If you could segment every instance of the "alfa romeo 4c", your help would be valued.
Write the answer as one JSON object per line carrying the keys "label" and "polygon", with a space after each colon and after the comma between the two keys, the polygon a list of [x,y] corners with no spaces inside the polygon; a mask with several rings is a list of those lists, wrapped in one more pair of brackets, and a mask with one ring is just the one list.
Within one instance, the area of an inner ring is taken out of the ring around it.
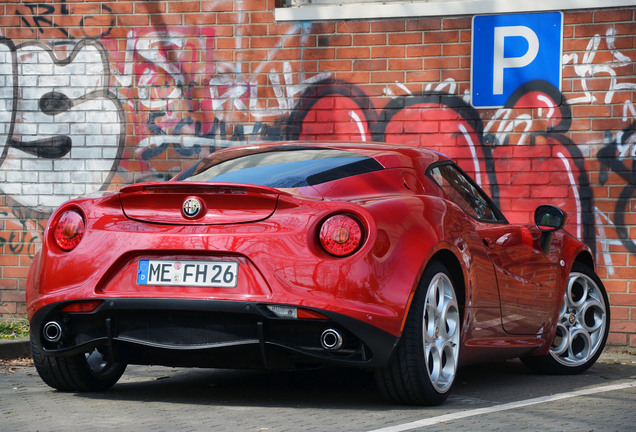
{"label": "alfa romeo 4c", "polygon": [[488,195],[448,157],[425,149],[384,144],[288,142],[234,148],[214,152],[167,182],[133,184],[102,196],[76,199],[64,204],[50,217],[41,250],[35,255],[28,278],[27,301],[33,358],[39,375],[48,385],[63,391],[99,391],[113,387],[129,364],[205,367],[292,369],[336,365],[373,369],[380,391],[393,402],[408,404],[438,404],[448,396],[459,367],[470,363],[519,357],[531,368],[546,373],[579,373],[590,367],[600,355],[608,334],[610,311],[605,288],[595,273],[591,249],[562,229],[567,215],[549,204],[536,209],[534,224],[510,224]]}

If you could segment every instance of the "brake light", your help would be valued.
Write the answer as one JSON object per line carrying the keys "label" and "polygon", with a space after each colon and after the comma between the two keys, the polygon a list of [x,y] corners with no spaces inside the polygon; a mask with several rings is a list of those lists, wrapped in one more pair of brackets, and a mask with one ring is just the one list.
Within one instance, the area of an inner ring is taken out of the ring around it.
{"label": "brake light", "polygon": [[363,229],[361,224],[358,219],[350,215],[341,214],[331,217],[324,222],[321,228],[319,237],[322,247],[330,254],[340,257],[349,255],[356,251],[362,243],[363,239]]}
{"label": "brake light", "polygon": [[330,319],[326,316],[318,312],[306,309],[298,308],[297,311],[297,318],[300,319],[310,319],[327,320]]}
{"label": "brake light", "polygon": [[69,251],[75,248],[80,242],[84,234],[85,224],[82,216],[76,211],[71,210],[63,213],[56,223],[54,230],[54,238],[58,246],[65,251]]}

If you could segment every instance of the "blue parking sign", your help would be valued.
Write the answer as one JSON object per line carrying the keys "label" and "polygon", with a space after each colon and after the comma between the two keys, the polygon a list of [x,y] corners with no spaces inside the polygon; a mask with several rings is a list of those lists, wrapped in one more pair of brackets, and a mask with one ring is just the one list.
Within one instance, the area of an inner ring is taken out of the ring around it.
{"label": "blue parking sign", "polygon": [[502,107],[513,93],[526,83],[538,80],[547,81],[560,91],[561,87],[561,76],[563,28],[563,14],[559,12],[495,15],[474,16],[473,20],[472,37],[471,85],[472,104],[476,107]]}

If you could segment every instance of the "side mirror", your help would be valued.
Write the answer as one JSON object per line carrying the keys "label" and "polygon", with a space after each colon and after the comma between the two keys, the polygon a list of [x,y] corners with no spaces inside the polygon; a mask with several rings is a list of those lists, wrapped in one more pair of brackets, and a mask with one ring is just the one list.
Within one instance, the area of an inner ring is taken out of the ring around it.
{"label": "side mirror", "polygon": [[561,229],[565,225],[566,219],[565,213],[557,207],[550,205],[540,205],[535,211],[534,217],[535,223],[538,229],[545,233],[548,232],[552,232]]}
{"label": "side mirror", "polygon": [[542,233],[540,240],[541,247],[544,253],[548,253],[550,248],[554,232],[564,227],[566,220],[566,215],[560,208],[550,205],[540,205],[535,211],[534,219],[537,227]]}

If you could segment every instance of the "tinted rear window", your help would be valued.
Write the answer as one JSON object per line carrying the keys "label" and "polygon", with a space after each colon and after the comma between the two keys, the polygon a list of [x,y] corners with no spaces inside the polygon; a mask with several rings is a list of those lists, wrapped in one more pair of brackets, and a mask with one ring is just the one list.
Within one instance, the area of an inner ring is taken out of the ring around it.
{"label": "tinted rear window", "polygon": [[201,170],[198,164],[182,173],[176,180],[240,183],[259,185],[277,188],[295,188],[314,185],[355,175],[366,173],[383,169],[382,165],[372,158],[353,152],[334,149],[300,148],[287,148],[250,154],[244,154],[229,160],[225,160]]}

